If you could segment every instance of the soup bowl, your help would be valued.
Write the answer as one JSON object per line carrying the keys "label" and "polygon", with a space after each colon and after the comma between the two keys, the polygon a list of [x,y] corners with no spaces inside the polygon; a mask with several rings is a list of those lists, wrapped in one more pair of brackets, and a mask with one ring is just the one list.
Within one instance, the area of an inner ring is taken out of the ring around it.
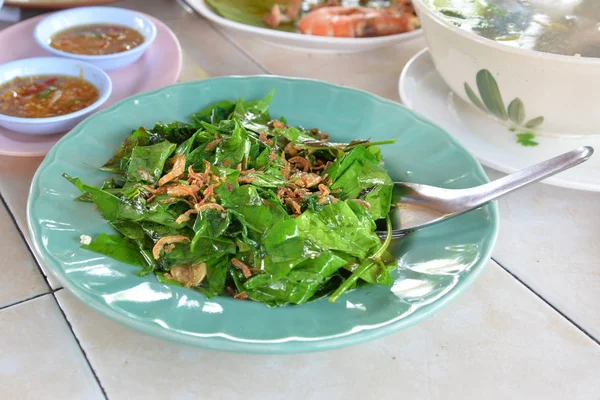
{"label": "soup bowl", "polygon": [[15,61],[0,65],[0,86],[18,77],[46,75],[63,75],[77,77],[81,77],[96,87],[99,93],[98,99],[87,107],[75,112],[58,116],[42,118],[31,118],[17,117],[0,114],[0,126],[13,131],[26,134],[41,135],[60,133],[68,131],[101,106],[110,96],[112,89],[112,84],[108,75],[101,69],[93,65],[79,61],[52,57],[42,57],[40,58],[32,58]]}
{"label": "soup bowl", "polygon": [[438,72],[455,94],[481,111],[502,122],[511,130],[565,138],[581,137],[600,134],[600,91],[593,88],[600,80],[600,58],[560,55],[513,47],[464,30],[450,22],[446,16],[421,0],[415,0],[430,52]]}
{"label": "soup bowl", "polygon": [[[34,38],[40,47],[55,55],[85,61],[95,65],[105,70],[112,70],[124,67],[138,60],[154,41],[157,31],[155,24],[147,18],[140,14],[129,10],[113,7],[82,7],[55,13],[41,20],[34,30]],[[79,26],[92,24],[105,24],[122,26],[136,30],[144,37],[144,42],[138,46],[124,52],[102,55],[85,55],[75,54],[59,50],[49,46],[53,36],[62,31]]]}

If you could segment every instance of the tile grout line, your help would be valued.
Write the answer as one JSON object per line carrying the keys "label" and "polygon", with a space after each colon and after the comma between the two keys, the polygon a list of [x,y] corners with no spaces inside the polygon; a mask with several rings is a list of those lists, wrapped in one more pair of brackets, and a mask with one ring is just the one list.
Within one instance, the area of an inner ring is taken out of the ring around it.
{"label": "tile grout line", "polygon": [[547,300],[521,279],[502,264],[495,258],[491,256],[491,260],[495,263],[508,274],[516,280],[532,293],[553,310],[570,323],[591,340],[598,345],[600,345],[600,340],[596,338],[590,333],[585,329],[568,316]]}
{"label": "tile grout line", "polygon": [[4,206],[14,225],[25,245],[37,268],[39,272],[43,278],[46,285],[49,291],[53,290],[48,278],[42,269],[40,264],[37,259],[33,250],[26,239],[25,234],[19,225],[12,211],[3,197],[2,193],[0,193],[0,201]]}
{"label": "tile grout line", "polygon": [[192,7],[188,4],[186,0],[178,0],[177,2],[182,8],[181,2],[183,2],[188,9],[195,15],[201,19],[207,22],[210,27],[229,43],[239,51],[254,64],[266,74],[272,75],[272,73],[261,63],[251,55],[247,52],[239,45],[225,34],[217,27],[210,21],[203,16]]}
{"label": "tile grout line", "polygon": [[55,293],[63,288],[53,289],[50,284],[47,276],[43,272],[40,264],[35,256],[31,247],[25,238],[24,233],[20,228],[13,213],[12,212],[1,193],[0,194],[0,200],[6,209],[16,228],[25,244],[25,245],[33,259],[35,264],[43,278],[49,290],[49,292],[27,299],[18,303],[7,306],[6,308],[32,300],[43,296],[47,294],[51,295],[58,307],[62,316],[73,336],[85,360],[105,399],[108,400],[108,396],[97,375],[87,355],[74,331],[72,326],[56,297]]}
{"label": "tile grout line", "polygon": [[0,311],[2,311],[9,308],[23,304],[41,297],[52,293],[53,292],[49,291],[47,292],[46,292],[29,297],[7,305],[3,306],[0,307]]}
{"label": "tile grout line", "polygon": [[51,294],[59,309],[80,350],[87,364],[103,395],[105,400],[110,400],[99,378],[88,357],[88,356],[75,332],[71,323],[68,319],[65,312],[60,305],[55,293],[61,289],[52,292]]}

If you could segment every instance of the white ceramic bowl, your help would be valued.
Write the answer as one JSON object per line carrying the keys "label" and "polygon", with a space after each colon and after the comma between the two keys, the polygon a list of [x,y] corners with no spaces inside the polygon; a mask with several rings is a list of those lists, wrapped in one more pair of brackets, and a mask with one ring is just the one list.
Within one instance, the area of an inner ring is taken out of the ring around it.
{"label": "white ceramic bowl", "polygon": [[[147,18],[133,11],[112,7],[82,7],[54,13],[39,22],[34,31],[34,37],[37,43],[47,51],[58,56],[85,61],[95,65],[105,70],[112,70],[124,67],[139,59],[155,39],[157,32],[155,24]],[[61,31],[78,26],[90,24],[114,24],[134,29],[141,33],[145,40],[141,45],[130,50],[123,52],[105,55],[79,55],[65,52],[52,48],[49,44],[53,36]]]}
{"label": "white ceramic bowl", "polygon": [[99,99],[87,107],[73,113],[53,117],[41,118],[23,118],[0,114],[0,126],[10,130],[22,133],[36,135],[43,135],[67,132],[101,106],[110,96],[112,89],[112,84],[108,75],[100,68],[80,61],[53,57],[32,58],[15,61],[0,65],[0,86],[15,78],[40,75],[65,75],[79,77],[83,75],[84,79],[93,84],[99,91]]}
{"label": "white ceramic bowl", "polygon": [[530,131],[544,135],[568,138],[600,134],[600,92],[597,88],[600,81],[600,58],[590,58],[558,55],[511,47],[466,31],[452,24],[439,12],[430,8],[421,0],[415,0],[430,52],[438,72],[455,94],[495,118],[505,122],[508,128],[521,132]]}

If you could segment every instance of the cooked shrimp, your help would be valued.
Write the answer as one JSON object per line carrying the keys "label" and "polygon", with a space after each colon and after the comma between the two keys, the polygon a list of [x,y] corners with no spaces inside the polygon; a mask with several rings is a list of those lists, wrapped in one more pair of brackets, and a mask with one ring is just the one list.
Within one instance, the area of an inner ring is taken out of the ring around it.
{"label": "cooked shrimp", "polygon": [[176,219],[176,223],[181,224],[185,222],[189,221],[192,214],[197,214],[201,212],[206,209],[212,209],[224,212],[227,212],[221,205],[214,203],[200,204],[198,203],[194,205],[194,208],[189,210],[182,214]]}
{"label": "cooked shrimp", "polygon": [[162,177],[158,182],[158,186],[163,186],[167,183],[177,178],[182,175],[185,171],[186,159],[185,155],[181,154],[173,157],[172,159],[173,163],[173,167],[171,171]]}
{"label": "cooked shrimp", "polygon": [[174,197],[184,197],[191,196],[196,203],[198,201],[197,196],[198,191],[199,192],[200,188],[196,185],[190,185],[176,184],[178,185],[169,186],[167,190],[167,195]]}
{"label": "cooked shrimp", "polygon": [[276,4],[272,7],[271,12],[267,14],[263,18],[266,25],[272,28],[278,27],[282,23],[287,23],[295,20],[298,16],[301,10],[302,4],[302,0],[289,0],[285,14],[281,13],[280,5]]}
{"label": "cooked shrimp", "polygon": [[252,273],[250,269],[246,264],[239,260],[235,258],[232,258],[231,261],[232,265],[237,269],[241,270],[245,278],[248,278],[252,276]]}
{"label": "cooked shrimp", "polygon": [[401,33],[414,30],[418,27],[418,18],[412,14],[400,12],[392,9],[379,10],[362,7],[325,7],[309,12],[299,21],[298,26],[301,33],[322,36],[347,37],[360,37],[383,36]]}
{"label": "cooked shrimp", "polygon": [[175,235],[163,237],[157,241],[152,251],[154,259],[160,259],[160,252],[163,248],[166,245],[174,243],[186,242],[190,242],[190,239],[188,237],[181,235]]}

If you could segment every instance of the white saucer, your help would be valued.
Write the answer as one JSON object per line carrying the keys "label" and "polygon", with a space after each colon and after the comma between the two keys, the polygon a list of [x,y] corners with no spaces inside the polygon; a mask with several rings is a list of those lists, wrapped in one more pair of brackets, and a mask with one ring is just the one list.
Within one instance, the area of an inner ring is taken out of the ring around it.
{"label": "white saucer", "polygon": [[[453,94],[436,70],[428,50],[425,49],[412,58],[407,64],[400,77],[399,87],[401,100],[407,107],[429,119],[442,127],[478,158],[481,163],[487,166],[506,173],[512,173],[536,163],[584,145],[592,146],[600,153],[600,137],[565,139],[537,136],[533,139],[540,144],[534,147],[525,147],[517,142],[516,134],[509,131],[507,127],[484,114]],[[542,182],[549,184],[568,188],[592,191],[600,191],[600,154],[596,154],[587,162]]]}
{"label": "white saucer", "polygon": [[362,52],[397,44],[422,37],[422,29],[404,33],[380,37],[356,38],[323,37],[290,32],[286,32],[253,26],[229,20],[218,15],[207,5],[205,0],[186,0],[187,4],[197,12],[207,19],[225,29],[245,35],[250,35],[276,45],[313,52],[326,53],[347,53]]}

